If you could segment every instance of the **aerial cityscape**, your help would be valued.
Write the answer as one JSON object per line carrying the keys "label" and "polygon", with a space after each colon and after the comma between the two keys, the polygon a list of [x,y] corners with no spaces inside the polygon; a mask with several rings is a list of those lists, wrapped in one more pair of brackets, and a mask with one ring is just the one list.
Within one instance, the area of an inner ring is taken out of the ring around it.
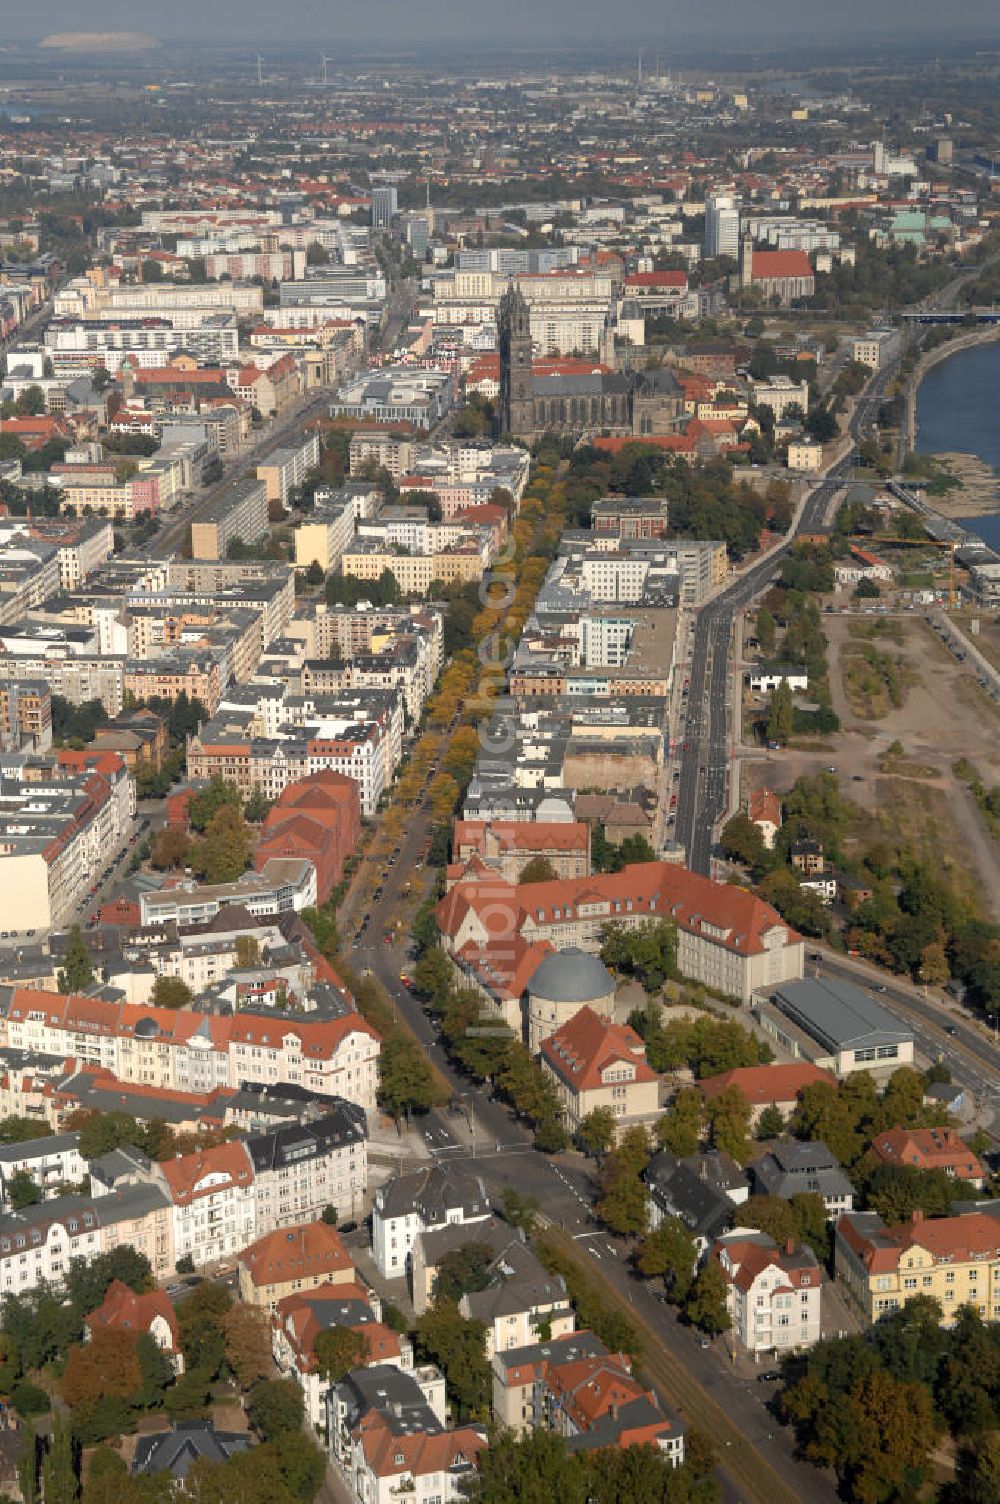
{"label": "aerial cityscape", "polygon": [[0,1504],[1000,1504],[1000,15],[984,4],[809,7],[568,6],[328,8],[44,1],[11,17],[0,47]]}

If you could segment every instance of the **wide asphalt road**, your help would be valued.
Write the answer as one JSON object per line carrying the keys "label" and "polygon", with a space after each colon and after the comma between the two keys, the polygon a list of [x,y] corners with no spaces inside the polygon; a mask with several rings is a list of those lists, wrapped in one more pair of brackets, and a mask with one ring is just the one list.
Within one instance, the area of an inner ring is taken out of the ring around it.
{"label": "wide asphalt road", "polygon": [[[688,867],[706,876],[711,874],[714,827],[726,812],[731,761],[729,717],[730,655],[735,616],[765,590],[779,569],[781,560],[800,534],[809,533],[827,520],[835,492],[844,485],[854,464],[853,446],[812,492],[782,547],[738,578],[732,585],[700,610],[693,632],[686,719],[683,726],[675,838],[686,850]],[[856,406],[848,428],[855,445],[869,434],[892,369],[877,374]]]}

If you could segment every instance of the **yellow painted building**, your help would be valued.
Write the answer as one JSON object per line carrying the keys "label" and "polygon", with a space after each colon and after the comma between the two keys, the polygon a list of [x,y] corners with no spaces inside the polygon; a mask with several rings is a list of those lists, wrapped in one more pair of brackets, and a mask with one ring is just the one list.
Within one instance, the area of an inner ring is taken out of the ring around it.
{"label": "yellow painted building", "polygon": [[835,1271],[852,1307],[871,1324],[922,1294],[938,1300],[945,1324],[950,1324],[962,1305],[971,1304],[985,1321],[1000,1321],[1000,1213],[983,1210],[942,1218],[926,1219],[919,1210],[904,1225],[888,1229],[876,1213],[844,1213],[837,1223],[835,1243]]}

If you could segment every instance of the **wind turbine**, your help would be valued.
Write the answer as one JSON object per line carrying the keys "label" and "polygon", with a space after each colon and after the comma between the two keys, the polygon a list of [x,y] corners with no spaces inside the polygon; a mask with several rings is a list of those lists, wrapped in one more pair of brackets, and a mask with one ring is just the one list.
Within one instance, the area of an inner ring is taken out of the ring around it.
{"label": "wind turbine", "polygon": [[257,76],[258,86],[262,88],[263,80],[263,71],[262,73],[264,58],[259,54],[256,55]]}
{"label": "wind turbine", "polygon": [[328,63],[332,60],[325,55],[321,53],[320,57],[322,69],[322,85],[328,86]]}

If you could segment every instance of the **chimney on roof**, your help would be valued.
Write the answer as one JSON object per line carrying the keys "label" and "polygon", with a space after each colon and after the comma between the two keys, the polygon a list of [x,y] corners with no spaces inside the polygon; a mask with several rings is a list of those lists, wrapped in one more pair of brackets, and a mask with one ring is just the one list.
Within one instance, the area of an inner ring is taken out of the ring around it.
{"label": "chimney on roof", "polygon": [[787,1238],[785,1244],[785,1250],[786,1254],[791,1255],[795,1252],[795,1242],[794,1238]]}
{"label": "chimney on roof", "polygon": [[913,1224],[921,1223],[924,1217],[923,1209],[919,1208],[914,1208],[911,1215],[911,1219]]}

